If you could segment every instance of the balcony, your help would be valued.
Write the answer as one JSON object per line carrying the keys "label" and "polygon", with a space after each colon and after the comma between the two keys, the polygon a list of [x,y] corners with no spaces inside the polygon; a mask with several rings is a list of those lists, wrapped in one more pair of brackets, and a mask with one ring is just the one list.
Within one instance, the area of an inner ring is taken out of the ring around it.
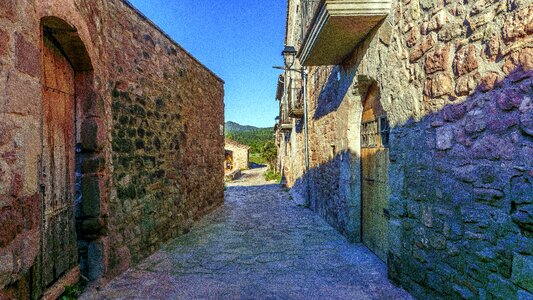
{"label": "balcony", "polygon": [[289,117],[297,119],[300,119],[304,117],[303,92],[302,94],[301,89],[300,90],[300,91],[296,96],[291,102],[291,105],[289,109]]}
{"label": "balcony", "polygon": [[289,93],[289,117],[294,118],[300,118],[304,117],[303,97],[302,80],[297,80],[292,82],[291,83],[291,87]]}
{"label": "balcony", "polygon": [[282,120],[279,127],[281,131],[292,131],[292,122],[288,120]]}
{"label": "balcony", "polygon": [[302,65],[307,66],[336,65],[341,63],[356,47],[373,28],[386,18],[391,8],[391,0],[322,0],[315,13],[308,31],[304,40],[298,56]]}

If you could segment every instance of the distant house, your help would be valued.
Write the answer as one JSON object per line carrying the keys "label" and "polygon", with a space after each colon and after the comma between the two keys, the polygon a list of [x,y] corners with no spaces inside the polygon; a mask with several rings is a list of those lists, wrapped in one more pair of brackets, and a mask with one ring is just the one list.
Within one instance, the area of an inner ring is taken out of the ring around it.
{"label": "distant house", "polygon": [[249,153],[250,147],[239,143],[229,139],[225,139],[225,157],[224,166],[226,173],[235,170],[242,169],[240,170],[248,169],[249,157]]}

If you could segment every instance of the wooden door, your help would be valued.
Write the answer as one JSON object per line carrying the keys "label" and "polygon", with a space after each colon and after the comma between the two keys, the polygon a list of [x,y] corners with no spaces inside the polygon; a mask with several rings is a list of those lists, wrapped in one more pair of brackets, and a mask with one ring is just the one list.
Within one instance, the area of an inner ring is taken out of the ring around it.
{"label": "wooden door", "polygon": [[362,237],[363,243],[381,259],[386,262],[388,247],[389,194],[388,173],[389,151],[387,147],[388,141],[388,122],[384,111],[381,106],[379,99],[379,92],[374,84],[370,89],[364,104],[361,129],[361,164],[362,186]]}
{"label": "wooden door", "polygon": [[43,151],[41,177],[42,189],[44,201],[44,213],[42,226],[43,240],[41,263],[42,284],[47,285],[55,281],[77,264],[77,252],[75,222],[75,203],[74,199],[75,187],[75,108],[74,70],[68,60],[60,49],[51,39],[43,37],[43,76],[44,80],[43,99]]}

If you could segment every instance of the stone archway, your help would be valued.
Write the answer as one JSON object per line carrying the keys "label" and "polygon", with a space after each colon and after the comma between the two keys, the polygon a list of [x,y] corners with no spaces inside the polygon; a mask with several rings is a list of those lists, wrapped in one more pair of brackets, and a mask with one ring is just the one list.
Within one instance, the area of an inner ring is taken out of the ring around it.
{"label": "stone archway", "polygon": [[[370,201],[374,196],[372,187],[375,186],[376,195],[381,195],[382,202],[388,203],[388,163],[376,174],[377,169],[372,167],[374,160],[380,157],[377,162],[388,161],[388,149],[381,139],[377,139],[379,145],[374,143],[370,145],[367,139],[369,129],[380,135],[379,124],[388,125],[388,121],[379,117],[386,117],[386,113],[381,104],[380,89],[377,81],[364,75],[354,77],[354,82],[346,96],[349,107],[347,127],[348,133],[348,147],[351,153],[350,168],[350,209],[349,213],[353,235],[349,237],[351,241],[363,242],[383,260],[386,262],[388,234],[388,220],[382,221],[388,214],[388,207],[372,207],[376,202]],[[379,218],[380,224],[376,225],[376,218],[369,218],[379,215],[384,218]],[[379,238],[374,238],[369,232],[378,232]],[[373,183],[379,183],[379,187]]]}
{"label": "stone archway", "polygon": [[37,278],[37,286],[46,287],[66,276],[74,277],[79,272],[91,280],[96,280],[106,274],[107,258],[107,247],[106,242],[108,210],[107,211],[106,166],[104,148],[106,137],[103,122],[103,103],[93,89],[93,68],[85,45],[80,38],[75,27],[56,17],[44,17],[41,21],[43,71],[43,119],[41,181],[43,213],[41,220],[42,250],[38,266],[42,278]]}

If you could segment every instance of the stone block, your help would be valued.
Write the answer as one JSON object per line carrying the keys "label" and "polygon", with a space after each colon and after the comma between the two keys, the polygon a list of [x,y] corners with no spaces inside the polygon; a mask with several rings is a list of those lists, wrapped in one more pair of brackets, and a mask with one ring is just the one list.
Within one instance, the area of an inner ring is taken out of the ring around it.
{"label": "stone block", "polygon": [[419,1],[420,7],[424,10],[428,10],[432,9],[435,5],[435,0],[421,0]]}
{"label": "stone block", "polygon": [[107,139],[105,127],[104,123],[101,119],[97,118],[88,118],[83,121],[80,134],[82,150],[85,151],[98,151],[102,149],[106,143]]}
{"label": "stone block", "polygon": [[467,112],[466,105],[462,104],[458,104],[454,105],[449,105],[442,109],[443,116],[445,121],[450,122],[454,122],[459,120],[462,119]]}
{"label": "stone block", "polygon": [[452,85],[452,78],[448,74],[440,73],[432,78],[426,80],[424,90],[424,95],[434,98],[442,96],[451,94],[453,90]]}
{"label": "stone block", "polygon": [[9,19],[10,20],[14,21],[16,20],[17,12],[17,4],[18,0],[2,0],[2,5],[0,5],[0,17]]}
{"label": "stone block", "polygon": [[489,37],[485,51],[486,56],[492,61],[496,60],[497,57],[500,56],[501,52],[501,48],[500,41],[499,37],[495,34],[494,34]]}
{"label": "stone block", "polygon": [[525,7],[517,11],[513,14],[508,15],[503,23],[503,29],[502,27],[504,41],[507,43],[511,43],[517,39],[526,37],[529,34],[533,33],[533,5],[529,5],[529,7]]}
{"label": "stone block", "polygon": [[454,71],[457,76],[462,76],[475,70],[479,67],[477,55],[477,49],[475,45],[470,45],[460,49],[457,53],[455,58],[453,64]]}
{"label": "stone block", "polygon": [[0,288],[10,283],[11,278],[12,274],[14,271],[14,261],[12,253],[10,251],[6,251],[8,252],[3,254],[0,257]]}
{"label": "stone block", "polygon": [[379,33],[379,38],[381,42],[387,46],[389,46],[391,42],[392,33],[392,29],[393,29],[389,22],[384,22],[380,28]]}
{"label": "stone block", "polygon": [[487,126],[487,122],[485,117],[485,113],[481,110],[480,109],[476,109],[471,111],[466,115],[465,119],[464,128],[466,133],[472,134],[481,132],[485,130]]}
{"label": "stone block", "polygon": [[119,272],[121,273],[127,271],[128,269],[131,265],[131,259],[132,261],[131,253],[128,247],[125,246],[120,248],[117,251],[117,255],[120,259],[120,261],[117,267],[116,267]]}
{"label": "stone block", "polygon": [[87,248],[88,253],[87,257],[88,257],[87,265],[88,269],[88,280],[94,281],[99,279],[106,274],[108,265],[108,246],[107,239],[101,237],[101,239],[90,242]]}
{"label": "stone block", "polygon": [[476,181],[478,177],[478,175],[476,166],[472,165],[473,164],[469,164],[467,165],[461,166],[453,168],[452,169],[452,173],[453,175],[456,179],[466,183],[472,183]]}
{"label": "stone block", "polygon": [[512,282],[524,289],[530,292],[533,292],[533,256],[526,256],[515,253],[513,257],[512,269],[512,273],[511,278]]}
{"label": "stone block", "polygon": [[96,218],[103,216],[107,214],[107,204],[105,182],[104,178],[98,176],[90,175],[84,175],[81,180],[81,192],[82,194],[81,211],[83,217]]}
{"label": "stone block", "polygon": [[499,203],[498,203],[500,199],[502,199],[505,195],[502,191],[494,189],[488,188],[474,188],[473,191],[476,200],[490,203],[491,205],[500,206],[503,204]]}
{"label": "stone block", "polygon": [[465,33],[465,26],[459,22],[450,22],[446,24],[445,24],[438,34],[438,39],[441,41],[445,42],[449,42]]}
{"label": "stone block", "polygon": [[24,218],[24,226],[26,230],[30,230],[38,227],[40,218],[40,195],[37,193],[32,196],[26,197],[20,199],[21,203],[22,211]]}
{"label": "stone block", "polygon": [[389,251],[391,251],[395,256],[399,256],[400,255],[402,230],[401,221],[397,220],[394,220],[389,222]]}
{"label": "stone block", "polygon": [[465,75],[457,78],[456,82],[456,86],[455,93],[459,96],[465,96],[470,94],[478,85],[480,79],[480,75],[478,71],[474,73]]}
{"label": "stone block", "polygon": [[15,42],[15,57],[16,55],[15,65],[18,70],[31,76],[38,78],[41,74],[41,58],[37,43],[30,42],[27,37],[17,32]]}
{"label": "stone block", "polygon": [[479,0],[475,2],[472,7],[470,13],[472,15],[476,15],[484,11],[490,3],[486,0]]}
{"label": "stone block", "polygon": [[438,31],[442,28],[444,24],[449,23],[450,21],[448,17],[447,12],[446,10],[441,10],[432,17],[429,22],[427,28],[426,33],[428,33],[432,31]]}
{"label": "stone block", "polygon": [[512,202],[518,204],[533,204],[533,183],[531,177],[521,176],[516,176],[511,179],[511,183],[510,196]]}
{"label": "stone block", "polygon": [[436,129],[436,148],[439,150],[444,150],[451,149],[453,144],[453,135],[454,137],[453,128],[451,127],[441,127]]}
{"label": "stone block", "polygon": [[82,158],[81,167],[81,172],[84,174],[89,174],[100,173],[104,171],[105,169],[105,156],[102,154],[96,154],[90,153],[88,154],[84,154]]}
{"label": "stone block", "polygon": [[512,215],[512,221],[519,225],[519,227],[523,229],[531,235],[531,232],[533,232],[533,205],[529,204],[527,205],[522,205],[517,208],[516,212]]}
{"label": "stone block", "polygon": [[481,90],[485,92],[492,90],[495,87],[496,83],[502,79],[501,76],[497,73],[493,72],[489,72],[489,73],[482,77],[479,84]]}
{"label": "stone block", "polygon": [[450,240],[452,241],[456,241],[460,240],[463,235],[463,230],[459,220],[450,220],[445,222],[444,222],[442,231],[445,238]]}
{"label": "stone block", "polygon": [[471,290],[466,287],[455,284],[453,284],[452,287],[453,290],[460,298],[465,299],[476,299],[475,295]]}
{"label": "stone block", "polygon": [[524,290],[518,290],[517,295],[517,300],[533,300],[533,293],[530,293]]}
{"label": "stone block", "polygon": [[410,48],[416,45],[420,38],[420,30],[417,28],[413,28],[409,33],[406,39],[406,46]]}
{"label": "stone block", "polygon": [[41,157],[41,133],[40,118],[29,117],[19,121],[22,125],[24,129],[22,138],[25,140],[18,147],[23,147],[24,151],[23,154],[18,151],[18,156],[20,157],[24,156],[24,169],[23,174],[24,181],[22,193],[23,196],[29,196],[33,195],[39,191],[39,176],[40,172],[39,161]]}
{"label": "stone block", "polygon": [[[404,189],[404,194],[413,200],[418,201],[430,201],[436,197],[435,192],[435,183],[438,182],[439,178],[438,174],[433,169],[420,166],[412,165],[414,166],[406,166],[405,174]],[[408,204],[407,208],[409,213],[410,209]],[[416,216],[417,219],[420,216]]]}
{"label": "stone block", "polygon": [[17,201],[12,201],[9,205],[5,206],[0,209],[0,248],[3,248],[7,246],[15,239],[17,235],[23,231],[23,217],[21,207]]}
{"label": "stone block", "polygon": [[10,34],[4,30],[2,29],[0,29],[0,58],[7,56],[9,54],[11,46],[10,41]]}
{"label": "stone block", "polygon": [[504,111],[510,111],[514,109],[519,108],[523,102],[524,96],[516,91],[517,90],[507,90],[496,94],[494,97],[499,108]]}
{"label": "stone block", "polygon": [[533,136],[533,109],[528,109],[530,110],[524,110],[520,115],[520,129],[526,134],[530,136]]}
{"label": "stone block", "polygon": [[474,16],[471,16],[466,18],[466,22],[468,25],[470,30],[473,32],[477,31],[477,30],[486,25],[490,22],[493,21],[494,16],[495,15],[491,12],[488,13]]}
{"label": "stone block", "polygon": [[41,87],[39,83],[26,77],[18,72],[13,72],[8,74],[6,90],[6,103],[5,112],[23,115],[39,116],[41,111],[42,93]]}
{"label": "stone block", "polygon": [[501,159],[510,160],[514,157],[515,153],[515,149],[509,139],[502,138],[498,136],[494,135],[485,135],[475,141],[472,147],[471,152],[472,158],[477,159],[482,159],[497,160]]}
{"label": "stone block", "polygon": [[11,194],[14,198],[17,198],[20,194],[23,188],[23,179],[21,174],[19,173],[14,173],[13,176]]}
{"label": "stone block", "polygon": [[520,65],[524,71],[532,71],[533,69],[533,47],[528,47],[521,50],[520,50],[518,58]]}
{"label": "stone block", "polygon": [[[27,272],[33,266],[39,255],[40,249],[41,251],[40,245],[41,237],[40,233],[40,228],[35,227],[34,229],[25,233],[24,238],[22,242],[22,248],[23,250],[21,259],[22,263],[21,268],[22,272]],[[39,211],[37,211],[36,218],[40,217]],[[38,218],[37,220],[31,220],[36,223],[40,223]],[[36,200],[40,200],[37,197]],[[39,201],[37,204],[40,205]]]}
{"label": "stone block", "polygon": [[487,287],[487,292],[491,294],[495,299],[500,299],[504,300],[509,299],[516,299],[517,295],[517,289],[515,285],[508,280],[496,274],[492,274],[488,277],[489,281]]}
{"label": "stone block", "polygon": [[424,54],[433,48],[435,44],[435,40],[432,35],[429,35],[420,43],[411,49],[410,56],[410,62],[415,62],[419,60]]}
{"label": "stone block", "polygon": [[436,48],[433,52],[428,53],[426,57],[425,64],[425,70],[427,74],[431,74],[435,73],[439,71],[447,71],[448,66],[449,62],[450,50],[451,45],[441,46]]}

